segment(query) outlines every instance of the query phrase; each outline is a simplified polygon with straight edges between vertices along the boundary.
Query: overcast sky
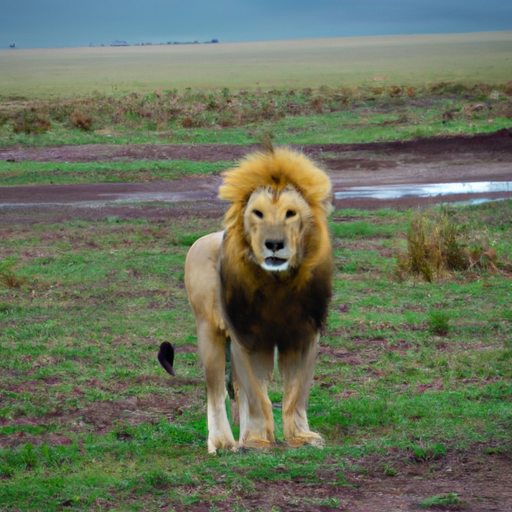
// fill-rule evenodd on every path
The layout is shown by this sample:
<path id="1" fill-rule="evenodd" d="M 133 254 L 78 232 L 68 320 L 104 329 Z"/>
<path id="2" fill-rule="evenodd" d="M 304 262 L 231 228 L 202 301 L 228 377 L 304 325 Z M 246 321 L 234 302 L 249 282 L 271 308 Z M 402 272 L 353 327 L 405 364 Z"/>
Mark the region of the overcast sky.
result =
<path id="1" fill-rule="evenodd" d="M 133 44 L 142 42 L 205 41 L 216 37 L 221 42 L 253 41 L 397 34 L 470 32 L 512 30 L 512 0 L 264 0 L 23 0 L 0 0 L 0 48 L 7 48 L 12 41 L 19 48 L 107 45 L 117 39 Z"/>

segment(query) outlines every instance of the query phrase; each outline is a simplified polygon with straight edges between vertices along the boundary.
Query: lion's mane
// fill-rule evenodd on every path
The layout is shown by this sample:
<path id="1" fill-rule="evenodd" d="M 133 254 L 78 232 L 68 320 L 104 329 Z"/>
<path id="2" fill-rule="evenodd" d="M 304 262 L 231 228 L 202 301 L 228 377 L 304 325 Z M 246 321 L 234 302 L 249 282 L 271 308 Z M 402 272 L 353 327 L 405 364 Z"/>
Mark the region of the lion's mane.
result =
<path id="1" fill-rule="evenodd" d="M 260 187 L 270 187 L 276 191 L 279 191 L 290 185 L 298 191 L 316 213 L 326 217 L 331 211 L 332 190 L 330 181 L 326 174 L 312 163 L 312 161 L 300 153 L 284 148 L 277 148 L 272 151 L 254 153 L 243 159 L 237 167 L 226 171 L 222 174 L 224 182 L 219 191 L 219 197 L 230 202 L 231 206 L 226 214 L 224 223 L 226 228 L 240 221 L 244 209 L 252 193 Z"/>
<path id="2" fill-rule="evenodd" d="M 224 245 L 224 251 L 230 252 L 226 255 L 230 260 L 231 267 L 235 268 L 243 266 L 241 259 L 245 258 L 248 246 L 244 225 L 243 214 L 252 193 L 259 188 L 269 188 L 278 193 L 290 186 L 296 189 L 308 204 L 311 210 L 314 227 L 306 241 L 306 260 L 302 263 L 301 284 L 310 279 L 312 270 L 319 265 L 321 261 L 330 260 L 331 248 L 327 224 L 327 218 L 332 210 L 332 187 L 327 175 L 302 154 L 286 148 L 277 148 L 272 151 L 253 153 L 242 160 L 236 168 L 223 172 L 223 184 L 219 190 L 219 197 L 232 203 L 224 217 L 224 223 L 229 239 Z"/>

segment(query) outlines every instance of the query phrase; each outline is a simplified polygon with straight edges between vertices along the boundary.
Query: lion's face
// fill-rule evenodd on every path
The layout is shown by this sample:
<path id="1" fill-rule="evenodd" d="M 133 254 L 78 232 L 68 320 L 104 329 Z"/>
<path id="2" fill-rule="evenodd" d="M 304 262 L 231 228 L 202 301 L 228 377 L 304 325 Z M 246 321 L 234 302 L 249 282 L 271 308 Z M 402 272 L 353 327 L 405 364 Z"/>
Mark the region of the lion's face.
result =
<path id="1" fill-rule="evenodd" d="M 254 261 L 265 270 L 273 272 L 285 271 L 298 266 L 303 259 L 302 243 L 305 230 L 309 224 L 312 214 L 310 207 L 297 190 L 290 186 L 277 193 L 271 188 L 259 188 L 251 195 L 244 213 L 244 228 L 249 241 Z"/>

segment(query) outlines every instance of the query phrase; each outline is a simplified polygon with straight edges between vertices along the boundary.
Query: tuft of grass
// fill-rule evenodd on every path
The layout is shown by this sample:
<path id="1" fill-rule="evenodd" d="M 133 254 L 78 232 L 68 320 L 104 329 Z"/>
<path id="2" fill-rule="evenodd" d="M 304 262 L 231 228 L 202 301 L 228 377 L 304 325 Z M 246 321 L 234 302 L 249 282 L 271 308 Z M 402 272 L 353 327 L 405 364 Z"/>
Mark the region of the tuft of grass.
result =
<path id="1" fill-rule="evenodd" d="M 447 334 L 449 329 L 449 324 L 450 318 L 449 314 L 443 311 L 438 310 L 434 310 L 429 313 L 429 331 L 434 334 L 443 336 Z"/>
<path id="2" fill-rule="evenodd" d="M 454 220 L 446 208 L 442 208 L 439 212 L 416 212 L 411 221 L 407 234 L 407 251 L 399 253 L 397 257 L 396 275 L 401 280 L 405 279 L 407 275 L 419 276 L 429 283 L 450 272 L 484 269 L 496 270 L 497 254 L 495 249 L 483 243 L 475 243 L 471 246 L 465 227 Z"/>
<path id="3" fill-rule="evenodd" d="M 460 501 L 458 497 L 457 493 L 447 493 L 449 494 L 438 495 L 430 497 L 420 501 L 418 504 L 418 508 L 430 508 L 451 505 L 460 505 Z"/>
<path id="4" fill-rule="evenodd" d="M 443 444 L 439 443 L 429 444 L 414 444 L 414 443 L 410 445 L 409 449 L 412 453 L 411 460 L 415 462 L 423 462 L 433 460 L 437 460 L 443 457 L 447 452 L 446 448 Z"/>
<path id="5" fill-rule="evenodd" d="M 385 465 L 384 463 L 383 469 L 382 471 L 383 475 L 392 477 L 397 475 L 398 473 L 398 471 L 388 463 L 386 463 Z"/>
<path id="6" fill-rule="evenodd" d="M 18 276 L 13 269 L 14 263 L 10 260 L 5 260 L 2 262 L 0 262 L 0 285 L 6 288 L 21 288 L 27 282 L 26 278 Z"/>

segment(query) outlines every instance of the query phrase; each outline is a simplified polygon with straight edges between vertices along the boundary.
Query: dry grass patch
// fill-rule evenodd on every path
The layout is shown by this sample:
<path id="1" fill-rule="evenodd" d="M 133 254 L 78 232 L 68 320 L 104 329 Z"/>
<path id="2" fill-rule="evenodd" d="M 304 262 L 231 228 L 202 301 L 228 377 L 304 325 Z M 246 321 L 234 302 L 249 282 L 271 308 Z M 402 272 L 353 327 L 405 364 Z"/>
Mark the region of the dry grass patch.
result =
<path id="1" fill-rule="evenodd" d="M 447 209 L 443 209 L 439 212 L 419 212 L 413 215 L 407 235 L 407 250 L 397 255 L 396 276 L 403 282 L 409 275 L 418 276 L 428 282 L 438 279 L 451 272 L 488 269 L 496 271 L 497 254 L 495 249 L 489 245 L 488 241 L 479 237 L 470 236 L 464 226 L 457 223 L 451 216 Z"/>

